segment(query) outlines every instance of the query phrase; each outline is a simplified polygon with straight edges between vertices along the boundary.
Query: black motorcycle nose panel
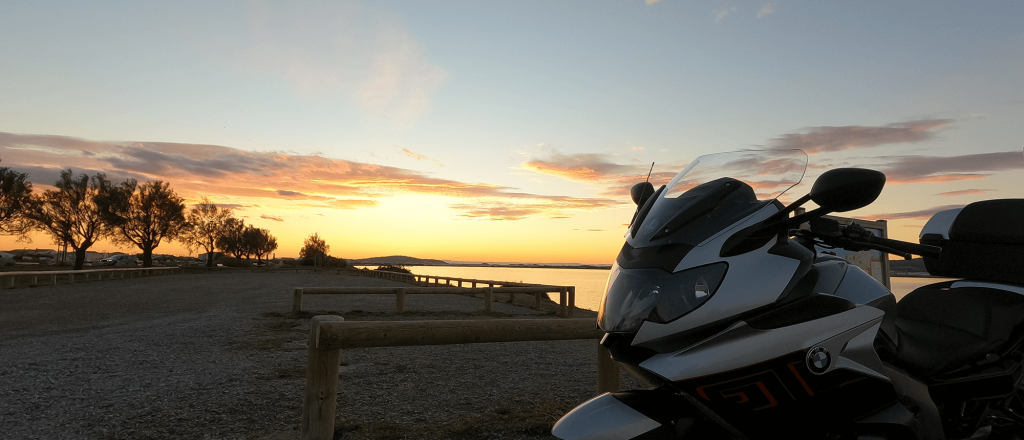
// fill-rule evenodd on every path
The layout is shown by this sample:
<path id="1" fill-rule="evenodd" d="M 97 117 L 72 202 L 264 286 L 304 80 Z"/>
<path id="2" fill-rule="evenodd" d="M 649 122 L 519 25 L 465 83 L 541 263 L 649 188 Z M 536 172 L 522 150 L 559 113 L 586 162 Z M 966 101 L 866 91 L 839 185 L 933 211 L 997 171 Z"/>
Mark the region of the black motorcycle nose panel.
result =
<path id="1" fill-rule="evenodd" d="M 951 289 L 952 281 L 924 286 L 913 291 L 897 303 L 897 315 L 898 341 L 897 362 L 906 369 L 923 378 L 933 378 L 985 359 L 988 354 L 1003 355 L 1021 335 L 1021 328 L 1024 323 L 1024 296 L 1002 290 L 974 287 Z"/>

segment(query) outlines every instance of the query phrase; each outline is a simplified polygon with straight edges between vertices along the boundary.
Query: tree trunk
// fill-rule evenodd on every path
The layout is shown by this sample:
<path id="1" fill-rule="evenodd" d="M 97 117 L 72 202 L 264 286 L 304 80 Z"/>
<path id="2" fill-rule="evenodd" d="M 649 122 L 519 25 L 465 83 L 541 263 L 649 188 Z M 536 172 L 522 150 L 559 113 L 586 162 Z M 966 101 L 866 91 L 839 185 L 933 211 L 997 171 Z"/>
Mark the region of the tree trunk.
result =
<path id="1" fill-rule="evenodd" d="M 153 248 L 143 248 L 142 263 L 142 267 L 152 267 L 152 258 Z"/>
<path id="2" fill-rule="evenodd" d="M 85 261 L 86 249 L 85 247 L 80 247 L 82 248 L 75 249 L 75 254 L 76 258 L 74 268 L 74 270 L 79 270 L 83 269 Z"/>

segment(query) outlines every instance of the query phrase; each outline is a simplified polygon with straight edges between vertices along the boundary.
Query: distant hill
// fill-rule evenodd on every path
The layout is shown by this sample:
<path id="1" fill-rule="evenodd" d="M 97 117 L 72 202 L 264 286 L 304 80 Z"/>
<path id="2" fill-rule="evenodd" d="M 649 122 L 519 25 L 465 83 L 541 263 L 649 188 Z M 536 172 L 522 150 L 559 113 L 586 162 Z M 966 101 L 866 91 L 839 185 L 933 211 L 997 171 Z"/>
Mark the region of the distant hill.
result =
<path id="1" fill-rule="evenodd" d="M 348 266 L 363 265 L 369 266 L 378 265 L 420 266 L 440 266 L 447 265 L 446 261 L 429 259 L 423 259 L 406 256 L 386 256 L 382 257 L 377 257 L 362 259 L 358 259 L 348 260 Z"/>

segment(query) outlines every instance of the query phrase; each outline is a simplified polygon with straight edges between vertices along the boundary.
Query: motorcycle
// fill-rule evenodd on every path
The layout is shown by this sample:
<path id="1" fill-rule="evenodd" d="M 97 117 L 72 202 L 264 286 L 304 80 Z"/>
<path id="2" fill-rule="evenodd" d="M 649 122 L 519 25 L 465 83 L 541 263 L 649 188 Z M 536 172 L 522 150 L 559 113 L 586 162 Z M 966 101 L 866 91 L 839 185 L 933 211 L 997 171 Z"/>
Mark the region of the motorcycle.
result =
<path id="1" fill-rule="evenodd" d="M 551 433 L 562 440 L 651 438 L 718 439 L 804 438 L 813 439 L 1024 439 L 1024 245 L 1024 199 L 988 200 L 935 214 L 922 229 L 919 244 L 878 237 L 856 223 L 845 225 L 825 215 L 862 208 L 875 201 L 885 184 L 884 173 L 860 168 L 834 168 L 818 176 L 807 195 L 794 199 L 786 192 L 801 183 L 808 159 L 799 149 L 767 152 L 744 151 L 700 156 L 656 192 L 650 183 L 637 184 L 630 193 L 638 208 L 613 266 L 598 315 L 598 326 L 606 333 L 601 342 L 621 369 L 644 385 L 642 389 L 605 393 L 582 404 L 556 422 Z M 922 286 L 899 300 L 877 279 L 833 254 L 842 249 L 853 252 L 874 250 L 908 258 L 922 256 L 930 274 L 959 279 Z M 807 201 L 818 206 L 803 212 Z"/>

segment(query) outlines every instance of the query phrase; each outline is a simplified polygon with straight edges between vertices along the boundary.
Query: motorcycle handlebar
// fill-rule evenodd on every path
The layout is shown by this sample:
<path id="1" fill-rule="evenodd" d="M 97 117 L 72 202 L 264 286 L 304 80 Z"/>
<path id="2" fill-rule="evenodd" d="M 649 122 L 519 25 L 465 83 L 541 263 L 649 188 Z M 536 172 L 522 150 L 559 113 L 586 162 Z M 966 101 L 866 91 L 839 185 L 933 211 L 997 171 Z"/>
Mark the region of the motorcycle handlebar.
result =
<path id="1" fill-rule="evenodd" d="M 934 246 L 917 244 L 895 240 L 872 236 L 868 236 L 867 243 L 885 247 L 907 254 L 919 255 L 925 257 L 938 258 L 941 252 L 941 248 Z"/>
<path id="2" fill-rule="evenodd" d="M 910 259 L 914 255 L 938 258 L 943 250 L 939 247 L 912 243 L 889 239 L 875 236 L 872 232 L 856 223 L 852 223 L 844 227 L 834 220 L 822 219 L 816 222 L 812 220 L 811 229 L 811 234 L 821 240 L 832 245 L 855 251 L 873 249 Z"/>

